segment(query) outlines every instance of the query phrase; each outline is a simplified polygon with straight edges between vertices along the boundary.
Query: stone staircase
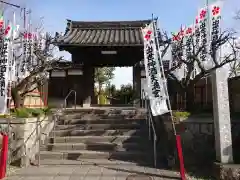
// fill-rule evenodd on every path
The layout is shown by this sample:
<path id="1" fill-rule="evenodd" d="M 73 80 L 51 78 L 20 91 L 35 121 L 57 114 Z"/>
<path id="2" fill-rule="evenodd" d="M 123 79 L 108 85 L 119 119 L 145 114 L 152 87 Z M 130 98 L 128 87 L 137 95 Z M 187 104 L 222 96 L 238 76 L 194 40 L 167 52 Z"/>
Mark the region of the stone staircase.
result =
<path id="1" fill-rule="evenodd" d="M 41 147 L 40 157 L 41 161 L 41 165 L 53 165 L 66 164 L 70 165 L 83 164 L 127 164 L 146 165 L 151 166 L 153 163 L 153 147 L 151 143 L 148 139 L 147 125 L 145 120 L 146 116 L 146 112 L 143 110 L 131 108 L 112 108 L 108 107 L 103 109 L 87 109 L 67 110 L 57 123 L 55 130 L 54 129 Z"/>

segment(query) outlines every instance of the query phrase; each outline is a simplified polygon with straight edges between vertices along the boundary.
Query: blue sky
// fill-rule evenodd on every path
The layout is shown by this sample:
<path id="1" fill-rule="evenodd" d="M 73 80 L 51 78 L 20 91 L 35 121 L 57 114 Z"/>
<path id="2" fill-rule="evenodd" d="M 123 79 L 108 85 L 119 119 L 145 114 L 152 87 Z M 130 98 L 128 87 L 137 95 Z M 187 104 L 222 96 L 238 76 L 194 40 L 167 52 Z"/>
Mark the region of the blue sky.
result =
<path id="1" fill-rule="evenodd" d="M 87 21 L 108 20 L 134 20 L 151 19 L 152 12 L 159 20 L 160 28 L 170 31 L 177 31 L 181 24 L 186 25 L 192 24 L 197 13 L 199 7 L 203 6 L 205 0 L 11 0 L 10 2 L 19 4 L 31 8 L 33 23 L 37 23 L 40 17 L 44 16 L 44 26 L 46 31 L 55 32 L 64 32 L 66 24 L 66 19 Z M 237 9 L 240 9 L 240 0 L 224 0 L 224 7 L 223 11 L 224 19 L 224 27 L 232 27 L 237 28 L 237 24 L 232 18 Z M 121 84 L 132 83 L 132 72 L 131 68 L 126 69 L 118 68 L 116 71 L 116 77 L 112 82 L 118 86 Z"/>

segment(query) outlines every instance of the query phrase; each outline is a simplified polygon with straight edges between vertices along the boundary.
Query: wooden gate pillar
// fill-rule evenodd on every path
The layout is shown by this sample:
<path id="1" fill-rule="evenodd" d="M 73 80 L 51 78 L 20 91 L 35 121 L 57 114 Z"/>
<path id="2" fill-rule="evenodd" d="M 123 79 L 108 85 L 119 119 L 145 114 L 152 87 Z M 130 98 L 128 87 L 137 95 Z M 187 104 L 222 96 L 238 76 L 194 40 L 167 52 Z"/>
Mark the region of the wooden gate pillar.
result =
<path id="1" fill-rule="evenodd" d="M 134 98 L 135 98 L 134 101 L 134 106 L 136 107 L 140 107 L 141 105 L 141 66 L 140 68 L 139 64 L 138 64 L 134 66 L 133 69 L 133 82 Z"/>
<path id="2" fill-rule="evenodd" d="M 82 84 L 83 90 L 83 107 L 90 107 L 92 103 L 92 101 L 94 98 L 94 67 L 87 65 L 86 64 L 83 68 L 83 79 L 82 83 L 84 84 Z"/>

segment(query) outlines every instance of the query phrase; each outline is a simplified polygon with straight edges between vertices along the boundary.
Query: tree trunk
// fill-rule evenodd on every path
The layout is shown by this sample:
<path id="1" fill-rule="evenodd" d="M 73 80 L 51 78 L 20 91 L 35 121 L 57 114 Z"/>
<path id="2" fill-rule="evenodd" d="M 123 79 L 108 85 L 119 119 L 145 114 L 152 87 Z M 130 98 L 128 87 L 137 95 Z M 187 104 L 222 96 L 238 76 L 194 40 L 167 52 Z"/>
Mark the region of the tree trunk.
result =
<path id="1" fill-rule="evenodd" d="M 195 103 L 194 90 L 194 86 L 189 86 L 188 88 L 187 86 L 185 93 L 186 91 L 186 100 L 185 98 L 186 102 L 186 110 L 190 112 L 194 111 L 195 107 Z"/>
<path id="2" fill-rule="evenodd" d="M 99 88 L 98 86 L 99 90 L 98 88 L 98 94 L 101 95 L 102 93 L 102 84 L 99 83 Z"/>
<path id="3" fill-rule="evenodd" d="M 15 109 L 16 108 L 20 108 L 23 107 L 22 98 L 19 91 L 17 89 L 13 88 L 12 87 L 11 94 L 14 104 Z"/>

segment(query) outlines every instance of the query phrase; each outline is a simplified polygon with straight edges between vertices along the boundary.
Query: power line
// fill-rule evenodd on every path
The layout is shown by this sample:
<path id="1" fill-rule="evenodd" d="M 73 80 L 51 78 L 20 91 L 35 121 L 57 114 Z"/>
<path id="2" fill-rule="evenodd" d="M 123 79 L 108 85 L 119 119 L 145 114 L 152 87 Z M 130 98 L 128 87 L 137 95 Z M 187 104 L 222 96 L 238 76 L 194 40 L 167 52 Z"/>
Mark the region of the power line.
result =
<path id="1" fill-rule="evenodd" d="M 24 28 L 26 28 L 26 14 L 28 14 L 32 12 L 30 11 L 26 11 L 26 8 L 25 7 L 23 8 L 19 5 L 14 4 L 10 3 L 0 0 L 0 4 L 1 3 L 14 7 L 19 8 L 21 8 L 21 12 L 23 10 L 23 15 L 24 13 L 23 17 L 24 15 L 23 19 L 24 23 Z"/>
<path id="2" fill-rule="evenodd" d="M 21 8 L 21 6 L 14 4 L 10 3 L 0 0 L 0 2 L 6 4 L 17 8 Z"/>

